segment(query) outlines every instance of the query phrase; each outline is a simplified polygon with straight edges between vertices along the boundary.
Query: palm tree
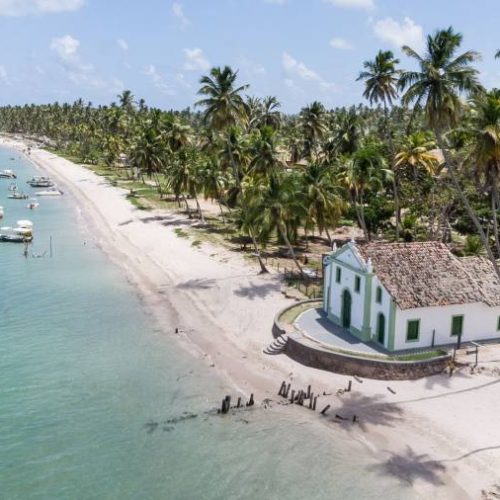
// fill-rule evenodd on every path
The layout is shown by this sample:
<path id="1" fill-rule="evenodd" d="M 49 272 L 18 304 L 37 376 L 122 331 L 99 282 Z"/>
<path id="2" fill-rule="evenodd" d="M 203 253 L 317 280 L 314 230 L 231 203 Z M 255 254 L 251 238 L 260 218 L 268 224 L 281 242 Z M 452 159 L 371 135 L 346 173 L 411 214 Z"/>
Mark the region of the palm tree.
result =
<path id="1" fill-rule="evenodd" d="M 330 247 L 332 243 L 332 239 L 329 232 L 329 228 L 333 228 L 340 218 L 346 205 L 340 188 L 332 174 L 330 169 L 325 165 L 313 163 L 307 166 L 302 175 L 302 184 L 306 194 L 307 216 L 308 220 L 315 224 L 321 235 L 325 230 Z"/>
<path id="2" fill-rule="evenodd" d="M 482 185 L 480 190 L 489 192 L 491 203 L 491 211 L 496 250 L 500 257 L 500 246 L 498 224 L 498 211 L 500 207 L 499 191 L 500 173 L 500 90 L 494 89 L 489 92 L 475 96 L 471 103 L 473 111 L 470 135 L 471 139 L 471 150 L 467 161 L 475 167 L 475 175 Z"/>
<path id="3" fill-rule="evenodd" d="M 131 159 L 132 165 L 138 169 L 141 173 L 154 178 L 158 192 L 162 197 L 162 190 L 159 176 L 164 164 L 167 151 L 166 146 L 158 130 L 149 122 L 141 132 L 137 141 L 131 151 Z"/>
<path id="4" fill-rule="evenodd" d="M 384 110 L 385 119 L 384 124 L 384 132 L 389 145 L 389 152 L 391 156 L 391 164 L 394 172 L 395 171 L 394 156 L 395 151 L 391 132 L 389 128 L 389 106 L 392 107 L 393 100 L 397 98 L 397 87 L 399 72 L 396 67 L 399 63 L 399 59 L 396 59 L 391 51 L 379 51 L 374 60 L 375 61 L 365 61 L 363 65 L 365 70 L 361 72 L 357 80 L 361 80 L 365 81 L 365 89 L 363 95 L 371 104 L 377 104 L 382 103 Z M 396 231 L 396 240 L 399 240 L 400 213 L 399 200 L 399 193 L 396 175 L 393 175 L 393 184 L 395 211 Z"/>
<path id="5" fill-rule="evenodd" d="M 326 132 L 326 111 L 323 105 L 320 102 L 316 101 L 300 110 L 299 125 L 303 138 L 304 149 L 303 154 L 306 159 L 311 159 L 315 152 L 316 147 Z"/>
<path id="6" fill-rule="evenodd" d="M 257 174 L 264 175 L 274 175 L 277 170 L 285 167 L 278 154 L 276 146 L 276 132 L 271 126 L 264 126 L 259 129 L 249 150 L 249 153 L 251 157 L 250 166 L 250 173 L 253 175 Z"/>
<path id="7" fill-rule="evenodd" d="M 241 180 L 241 174 L 233 157 L 229 134 L 229 130 L 240 123 L 245 114 L 245 107 L 243 99 L 241 95 L 243 91 L 247 89 L 248 85 L 236 86 L 236 80 L 239 73 L 232 70 L 228 65 L 223 68 L 217 67 L 212 68 L 210 72 L 210 76 L 202 76 L 200 80 L 201 86 L 197 94 L 205 97 L 196 103 L 196 105 L 205 107 L 204 116 L 205 122 L 209 123 L 214 129 L 226 133 L 226 139 L 228 154 L 230 157 L 236 184 L 239 187 Z"/>
<path id="8" fill-rule="evenodd" d="M 447 148 L 445 133 L 458 123 L 463 108 L 461 95 L 473 95 L 483 89 L 478 80 L 478 72 L 471 64 L 479 59 L 479 54 L 473 51 L 469 51 L 456 55 L 463 37 L 451 27 L 427 36 L 426 54 L 422 56 L 408 46 L 402 47 L 405 54 L 416 61 L 419 66 L 419 71 L 403 71 L 399 83 L 401 89 L 405 91 L 402 101 L 405 105 L 414 104 L 414 111 L 423 110 L 428 124 L 434 131 L 438 145 L 444 155 L 446 166 L 452 182 L 469 216 L 477 230 L 489 258 L 500 279 L 500 271 L 489 243 L 488 238 L 477 215 L 460 184 L 456 168 Z"/>
<path id="9" fill-rule="evenodd" d="M 415 179 L 420 169 L 431 175 L 436 175 L 436 170 L 439 165 L 439 159 L 435 150 L 436 146 L 435 142 L 429 133 L 418 131 L 406 137 L 400 147 L 398 152 L 395 157 L 395 169 L 398 170 L 409 166 L 413 171 Z"/>
<path id="10" fill-rule="evenodd" d="M 129 90 L 124 90 L 121 94 L 117 96 L 121 107 L 127 111 L 129 111 L 133 110 L 134 104 L 134 97 L 131 91 Z"/>
<path id="11" fill-rule="evenodd" d="M 289 234 L 295 230 L 297 223 L 306 213 L 306 208 L 302 202 L 300 194 L 301 189 L 299 179 L 293 175 L 285 172 L 278 172 L 273 175 L 267 176 L 256 176 L 246 179 L 243 192 L 245 200 L 245 206 L 253 218 L 253 227 L 257 229 L 260 238 L 267 239 L 270 233 L 276 232 L 278 236 L 285 244 L 291 257 L 302 276 L 304 275 L 294 249 L 290 241 Z"/>
<path id="12" fill-rule="evenodd" d="M 382 189 L 384 181 L 390 178 L 394 173 L 390 170 L 386 169 L 386 161 L 381 153 L 380 148 L 373 144 L 369 144 L 349 157 L 341 158 L 339 168 L 338 179 L 341 185 L 345 187 L 349 194 L 351 204 L 356 214 L 359 226 L 362 230 L 367 241 L 371 240 L 371 235 L 366 222 L 365 215 L 365 211 L 366 197 L 369 192 L 376 194 Z"/>
<path id="13" fill-rule="evenodd" d="M 363 95 L 371 104 L 375 104 L 382 103 L 385 109 L 392 104 L 392 101 L 397 98 L 398 71 L 396 67 L 399 62 L 391 51 L 379 51 L 374 60 L 375 61 L 366 61 L 362 64 L 365 70 L 361 72 L 356 81 L 362 80 L 365 81 L 365 89 Z"/>
<path id="14" fill-rule="evenodd" d="M 275 96 L 266 96 L 262 101 L 262 108 L 260 120 L 260 125 L 268 126 L 276 129 L 280 129 L 282 122 L 282 115 L 280 111 L 281 104 Z"/>

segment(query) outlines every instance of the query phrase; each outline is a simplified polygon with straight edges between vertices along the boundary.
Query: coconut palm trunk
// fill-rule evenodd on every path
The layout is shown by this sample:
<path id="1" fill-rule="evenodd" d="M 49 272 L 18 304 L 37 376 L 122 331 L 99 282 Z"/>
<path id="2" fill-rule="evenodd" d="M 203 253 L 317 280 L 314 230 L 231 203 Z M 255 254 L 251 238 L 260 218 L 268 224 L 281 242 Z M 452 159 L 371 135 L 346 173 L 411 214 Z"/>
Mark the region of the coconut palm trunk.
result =
<path id="1" fill-rule="evenodd" d="M 446 148 L 444 138 L 441 130 L 436 128 L 435 133 L 438 145 L 442 152 L 445 159 L 445 163 L 453 185 L 466 211 L 477 231 L 484 247 L 497 275 L 500 280 L 500 269 L 493 253 L 487 236 L 480 222 L 478 217 L 468 199 L 460 184 L 455 167 Z"/>
<path id="2" fill-rule="evenodd" d="M 200 205 L 196 192 L 195 192 L 193 196 L 195 200 L 196 205 L 199 217 L 202 223 L 205 224 L 206 222 L 204 217 L 203 212 Z"/>
<path id="3" fill-rule="evenodd" d="M 495 242 L 495 246 L 497 254 L 500 258 L 500 244 L 498 224 L 498 193 L 496 183 L 494 179 L 492 184 L 491 201 L 491 208 L 493 224 L 493 229 Z"/>
<path id="4" fill-rule="evenodd" d="M 302 267 L 299 262 L 295 252 L 292 246 L 286 233 L 286 229 L 281 224 L 278 225 L 278 230 L 281 237 L 287 247 L 290 254 L 291 255 L 294 262 L 300 273 L 303 278 L 305 277 Z"/>
<path id="5" fill-rule="evenodd" d="M 260 266 L 260 274 L 266 274 L 269 272 L 266 267 L 263 261 L 261 254 L 255 235 L 253 228 L 249 228 L 249 233 L 251 237 L 255 252 L 256 255 Z"/>

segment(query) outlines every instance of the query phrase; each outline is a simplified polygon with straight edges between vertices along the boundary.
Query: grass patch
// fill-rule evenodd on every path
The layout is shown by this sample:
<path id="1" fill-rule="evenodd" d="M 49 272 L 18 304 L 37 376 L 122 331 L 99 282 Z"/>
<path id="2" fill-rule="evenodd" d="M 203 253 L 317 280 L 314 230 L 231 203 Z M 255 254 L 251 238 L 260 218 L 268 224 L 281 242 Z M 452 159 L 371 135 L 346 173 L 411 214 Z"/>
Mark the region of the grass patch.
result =
<path id="1" fill-rule="evenodd" d="M 174 231 L 175 235 L 181 238 L 188 238 L 188 233 L 181 228 L 175 228 Z"/>
<path id="2" fill-rule="evenodd" d="M 201 247 L 202 243 L 202 241 L 198 239 L 197 239 L 193 241 L 191 245 L 194 247 L 198 248 Z"/>
<path id="3" fill-rule="evenodd" d="M 299 315 L 309 309 L 314 307 L 314 303 L 302 303 L 304 304 L 299 304 L 288 309 L 278 318 L 278 321 L 286 325 L 292 325 Z M 320 304 L 319 300 L 317 305 Z"/>

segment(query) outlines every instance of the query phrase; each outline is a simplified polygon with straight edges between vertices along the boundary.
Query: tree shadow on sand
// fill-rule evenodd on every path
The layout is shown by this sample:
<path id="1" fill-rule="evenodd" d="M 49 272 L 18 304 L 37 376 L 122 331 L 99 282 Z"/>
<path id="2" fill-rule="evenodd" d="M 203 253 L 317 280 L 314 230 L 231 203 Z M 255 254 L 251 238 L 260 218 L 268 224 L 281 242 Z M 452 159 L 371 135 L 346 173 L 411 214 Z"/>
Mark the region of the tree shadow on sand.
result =
<path id="1" fill-rule="evenodd" d="M 451 377 L 447 374 L 439 374 L 431 376 L 426 378 L 425 384 L 425 388 L 430 390 L 438 386 L 445 388 L 450 388 L 452 383 L 453 379 L 459 378 L 463 379 L 464 378 L 471 378 L 463 369 L 459 371 L 455 371 Z"/>
<path id="2" fill-rule="evenodd" d="M 355 425 L 365 431 L 369 425 L 380 426 L 387 426 L 392 427 L 396 423 L 402 421 L 403 417 L 403 409 L 397 405 L 388 403 L 384 401 L 382 395 L 368 396 L 358 393 L 346 393 L 332 405 L 326 416 L 332 422 L 345 424 L 348 429 Z M 356 422 L 353 423 L 353 416 L 356 416 Z"/>
<path id="3" fill-rule="evenodd" d="M 393 477 L 408 485 L 413 485 L 416 480 L 421 480 L 435 486 L 441 486 L 445 484 L 442 476 L 446 471 L 446 467 L 439 461 L 430 459 L 428 455 L 424 454 L 418 454 L 408 445 L 405 451 L 401 453 L 385 452 L 389 454 L 389 458 L 381 464 L 376 464 L 370 468 L 381 475 Z"/>
<path id="4" fill-rule="evenodd" d="M 248 286 L 242 286 L 238 289 L 234 290 L 234 294 L 240 297 L 248 298 L 252 300 L 257 297 L 264 298 L 269 294 L 278 290 L 279 290 L 277 283 L 265 283 L 258 285 L 251 284 Z"/>
<path id="5" fill-rule="evenodd" d="M 183 289 L 208 289 L 212 288 L 215 284 L 215 279 L 206 279 L 200 278 L 202 279 L 192 279 L 176 285 L 176 288 Z"/>

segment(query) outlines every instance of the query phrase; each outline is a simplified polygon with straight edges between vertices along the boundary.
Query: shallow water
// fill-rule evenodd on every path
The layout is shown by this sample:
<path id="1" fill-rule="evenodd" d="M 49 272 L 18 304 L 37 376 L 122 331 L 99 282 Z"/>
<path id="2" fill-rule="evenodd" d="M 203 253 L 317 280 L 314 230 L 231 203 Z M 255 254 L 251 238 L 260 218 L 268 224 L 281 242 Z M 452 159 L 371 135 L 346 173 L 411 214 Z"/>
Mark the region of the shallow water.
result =
<path id="1" fill-rule="evenodd" d="M 9 181 L 0 180 L 0 203 L 5 209 L 4 226 L 29 217 L 35 224 L 35 240 L 29 252 L 42 258 L 23 257 L 23 245 L 0 243 L 0 498 L 10 499 L 248 499 L 252 498 L 277 499 L 412 498 L 412 490 L 373 466 L 384 457 L 375 457 L 367 448 L 340 431 L 323 428 L 307 411 L 299 408 L 287 411 L 257 409 L 226 418 L 205 413 L 219 403 L 224 385 L 210 369 L 186 353 L 152 323 L 131 285 L 81 228 L 71 197 L 40 199 L 40 207 L 34 211 L 26 209 L 26 201 L 6 200 Z M 15 151 L 0 149 L 0 169 L 13 168 L 18 174 L 18 185 L 27 191 L 25 181 L 38 171 Z M 190 414 L 198 416 L 173 423 L 164 422 Z M 53 257 L 48 256 L 50 235 L 53 242 Z"/>

